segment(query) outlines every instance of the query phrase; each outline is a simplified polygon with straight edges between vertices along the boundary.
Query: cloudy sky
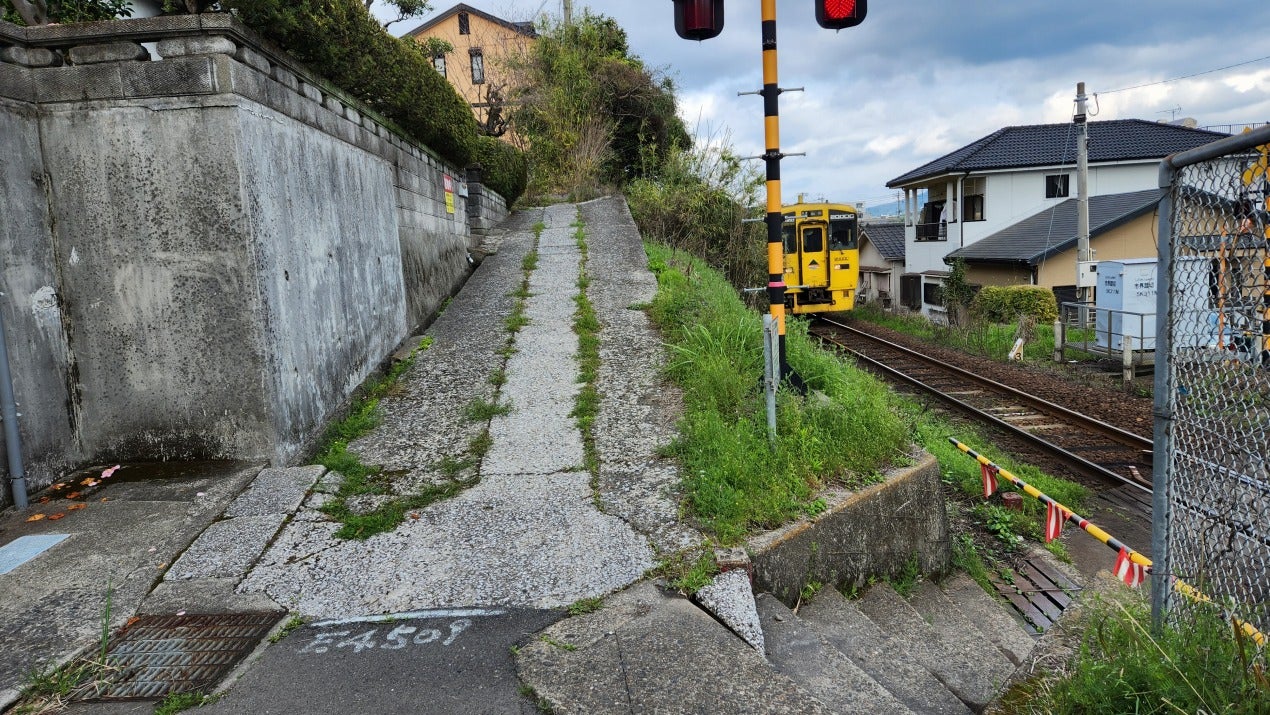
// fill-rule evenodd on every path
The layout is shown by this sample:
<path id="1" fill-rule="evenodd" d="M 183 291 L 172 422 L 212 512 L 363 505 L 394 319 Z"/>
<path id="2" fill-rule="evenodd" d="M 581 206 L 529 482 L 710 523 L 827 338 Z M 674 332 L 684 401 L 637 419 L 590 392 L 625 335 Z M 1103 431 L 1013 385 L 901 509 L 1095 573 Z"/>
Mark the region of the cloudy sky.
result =
<path id="1" fill-rule="evenodd" d="M 800 193 L 874 205 L 896 200 L 886 181 L 1004 126 L 1069 121 L 1078 80 L 1098 96 L 1098 119 L 1133 118 L 1152 120 L 1192 117 L 1202 126 L 1270 122 L 1270 50 L 1261 31 L 1270 25 L 1270 3 L 1259 0 L 1184 2 L 1177 0 L 1071 0 L 1067 2 L 961 0 L 874 0 L 863 25 L 836 33 L 815 25 L 813 0 L 777 0 L 781 86 L 807 88 L 781 97 L 782 151 L 808 153 L 782 162 L 786 203 Z M 721 37 L 699 43 L 678 39 L 673 30 L 673 4 L 667 0 L 574 0 L 575 15 L 585 7 L 616 19 L 628 31 L 631 48 L 650 66 L 671 75 L 679 89 L 682 116 L 701 139 L 727 140 L 744 156 L 763 153 L 762 99 L 737 93 L 762 87 L 759 0 L 726 0 L 726 25 Z M 513 21 L 561 13 L 560 0 L 466 0 L 469 5 Z M 1173 82 L 1158 82 L 1252 61 L 1256 62 Z M 419 23 L 410 21 L 392 26 L 398 35 Z M 438 12 L 453 6 L 450 0 L 432 0 Z"/>

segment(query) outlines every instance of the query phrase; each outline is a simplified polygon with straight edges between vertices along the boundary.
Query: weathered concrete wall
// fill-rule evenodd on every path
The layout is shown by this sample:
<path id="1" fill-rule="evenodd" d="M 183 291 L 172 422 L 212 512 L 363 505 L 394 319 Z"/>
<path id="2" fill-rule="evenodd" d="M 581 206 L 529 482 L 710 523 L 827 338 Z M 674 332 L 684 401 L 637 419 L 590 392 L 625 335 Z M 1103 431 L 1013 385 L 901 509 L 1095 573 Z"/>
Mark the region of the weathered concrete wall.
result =
<path id="1" fill-rule="evenodd" d="M 49 205 L 46 193 L 47 177 L 39 142 L 38 112 L 33 104 L 0 98 L 0 198 L 0 282 L 0 310 L 3 314 L 14 384 L 21 387 L 16 396 L 22 416 L 19 423 L 26 455 L 40 455 L 44 457 L 26 465 L 31 482 L 48 483 L 58 471 L 70 465 L 75 440 L 73 411 L 76 403 L 69 392 L 73 381 L 56 274 Z M 0 460 L 7 474 L 7 452 L 0 441 Z M 11 66 L 10 79 L 28 70 Z"/>
<path id="2" fill-rule="evenodd" d="M 869 578 L 892 578 L 900 576 L 914 557 L 921 574 L 944 574 L 951 566 L 951 551 L 938 460 L 923 452 L 915 465 L 890 472 L 880 484 L 832 498 L 826 511 L 813 519 L 805 519 L 752 538 L 747 545 L 754 567 L 754 584 L 792 607 L 809 581 L 839 587 L 863 585 Z"/>
<path id="3" fill-rule="evenodd" d="M 273 53 L 227 15 L 204 15 L 38 28 L 0 24 L 0 245 L 4 252 L 3 300 L 33 488 L 39 487 L 68 465 L 95 461 L 214 458 L 292 459 L 392 350 L 430 316 L 467 276 L 471 234 L 465 201 L 456 194 L 453 214 L 447 211 L 442 178 L 464 174 L 391 132 L 367 111 L 284 56 Z M 154 58 L 139 42 L 157 42 Z"/>

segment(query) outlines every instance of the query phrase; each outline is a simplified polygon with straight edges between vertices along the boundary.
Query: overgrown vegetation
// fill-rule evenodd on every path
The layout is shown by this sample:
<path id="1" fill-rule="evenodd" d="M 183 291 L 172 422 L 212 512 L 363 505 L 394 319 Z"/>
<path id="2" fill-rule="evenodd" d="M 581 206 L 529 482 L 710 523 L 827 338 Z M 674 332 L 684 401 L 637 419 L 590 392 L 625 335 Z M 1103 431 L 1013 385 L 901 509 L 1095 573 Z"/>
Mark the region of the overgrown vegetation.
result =
<path id="1" fill-rule="evenodd" d="M 1216 609 L 1199 607 L 1180 613 L 1158 633 L 1152 631 L 1148 606 L 1140 599 L 1112 599 L 1099 602 L 1091 611 L 1077 653 L 1069 664 L 1014 686 L 1001 701 L 1004 711 L 1019 713 L 1118 715 L 1124 713 L 1224 713 L 1232 715 L 1267 715 L 1270 711 L 1270 682 L 1267 678 L 1265 656 L 1255 642 L 1230 625 Z"/>
<path id="2" fill-rule="evenodd" d="M 53 23 L 61 24 L 105 20 L 130 17 L 132 13 L 131 0 L 0 0 L 0 19 L 17 24 L 32 26 Z"/>
<path id="3" fill-rule="evenodd" d="M 817 491 L 830 483 L 858 487 L 880 479 L 880 469 L 903 458 L 909 445 L 907 428 L 891 404 L 887 388 L 870 375 L 854 369 L 813 345 L 802 322 L 791 322 L 788 339 L 789 360 L 814 392 L 806 398 L 783 389 L 778 398 L 778 437 L 770 443 L 757 376 L 762 372 L 761 322 L 759 316 L 745 307 L 724 278 L 697 259 L 665 247 L 649 245 L 650 267 L 658 276 L 659 290 L 650 312 L 671 349 L 668 373 L 684 390 L 684 410 L 679 437 L 669 450 L 680 460 L 688 506 L 721 543 L 735 543 L 753 530 L 770 528 L 817 509 Z"/>
<path id="4" fill-rule="evenodd" d="M 599 346 L 600 323 L 586 292 L 590 281 L 587 273 L 588 249 L 584 224 L 580 214 L 575 225 L 575 239 L 581 256 L 574 316 L 573 329 L 579 340 L 579 350 L 576 358 L 578 365 L 578 381 L 583 386 L 576 397 L 574 407 L 570 414 L 575 420 L 583 439 L 585 467 L 591 475 L 593 487 L 598 480 L 600 463 L 596 446 L 593 425 L 599 414 L 600 396 L 597 386 L 600 365 Z"/>
<path id="5" fill-rule="evenodd" d="M 527 54 L 508 62 L 516 87 L 510 120 L 515 136 L 524 142 L 530 165 L 530 193 L 534 195 L 566 195 L 575 200 L 594 197 L 606 186 L 621 186 L 634 178 L 656 175 L 673 145 L 687 146 L 691 140 L 676 112 L 672 81 L 649 68 L 629 50 L 626 32 L 612 19 L 586 11 L 569 25 L 550 21 L 539 27 L 539 36 Z"/>
<path id="6" fill-rule="evenodd" d="M 971 302 L 971 311 L 991 323 L 1008 323 L 1017 321 L 1022 315 L 1040 324 L 1051 324 L 1059 316 L 1055 296 L 1051 290 L 1042 286 L 1017 286 L 987 286 L 981 289 Z"/>

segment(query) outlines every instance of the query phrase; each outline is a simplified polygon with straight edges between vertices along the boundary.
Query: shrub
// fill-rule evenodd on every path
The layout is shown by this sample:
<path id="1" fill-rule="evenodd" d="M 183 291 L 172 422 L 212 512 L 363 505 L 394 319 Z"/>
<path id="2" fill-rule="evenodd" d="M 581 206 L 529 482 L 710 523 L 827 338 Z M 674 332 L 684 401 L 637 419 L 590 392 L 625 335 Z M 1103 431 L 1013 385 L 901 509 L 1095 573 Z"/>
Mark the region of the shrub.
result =
<path id="1" fill-rule="evenodd" d="M 1040 323 L 1052 323 L 1058 316 L 1056 300 L 1051 290 L 1037 286 L 989 286 L 983 288 L 974 299 L 972 303 L 972 311 L 977 315 L 993 323 L 1001 323 L 1014 322 L 1020 316 L 1028 316 Z"/>
<path id="2" fill-rule="evenodd" d="M 504 197 L 511 204 L 524 193 L 528 179 L 528 169 L 527 158 L 523 152 L 496 138 L 485 136 L 478 136 L 476 141 L 473 162 L 482 166 L 484 184 Z"/>
<path id="3" fill-rule="evenodd" d="M 470 107 L 436 70 L 416 42 L 391 37 L 369 13 L 361 0 L 223 0 L 221 6 L 234 12 L 244 23 L 397 125 L 401 130 L 454 164 L 465 166 L 471 162 L 477 141 L 477 125 Z"/>

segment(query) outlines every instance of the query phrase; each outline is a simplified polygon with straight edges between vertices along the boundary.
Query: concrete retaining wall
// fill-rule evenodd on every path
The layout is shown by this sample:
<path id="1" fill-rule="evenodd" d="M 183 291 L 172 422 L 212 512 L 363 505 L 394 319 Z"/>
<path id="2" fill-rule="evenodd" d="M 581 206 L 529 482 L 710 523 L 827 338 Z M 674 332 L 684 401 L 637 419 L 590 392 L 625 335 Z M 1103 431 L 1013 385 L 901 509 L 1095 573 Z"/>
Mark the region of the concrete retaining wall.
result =
<path id="1" fill-rule="evenodd" d="M 455 190 L 453 213 L 447 211 L 444 178 L 460 189 L 465 172 L 395 134 L 365 108 L 254 36 L 225 14 L 30 28 L 0 23 L 0 286 L 31 486 L 38 489 L 70 465 L 109 461 L 175 459 L 267 459 L 282 464 L 295 457 L 329 417 L 398 344 L 417 329 L 466 278 L 473 223 L 461 191 Z M 474 185 L 484 200 L 476 217 L 479 228 L 506 215 L 506 201 Z"/>
<path id="2" fill-rule="evenodd" d="M 753 538 L 746 544 L 753 563 L 755 587 L 769 592 L 792 608 L 809 582 L 838 587 L 862 586 L 869 578 L 897 578 L 915 557 L 921 574 L 943 574 L 951 567 L 951 552 L 939 465 L 934 457 L 923 452 L 914 466 L 889 471 L 884 482 L 858 491 L 828 497 L 828 509 L 814 519 L 805 519 Z"/>

